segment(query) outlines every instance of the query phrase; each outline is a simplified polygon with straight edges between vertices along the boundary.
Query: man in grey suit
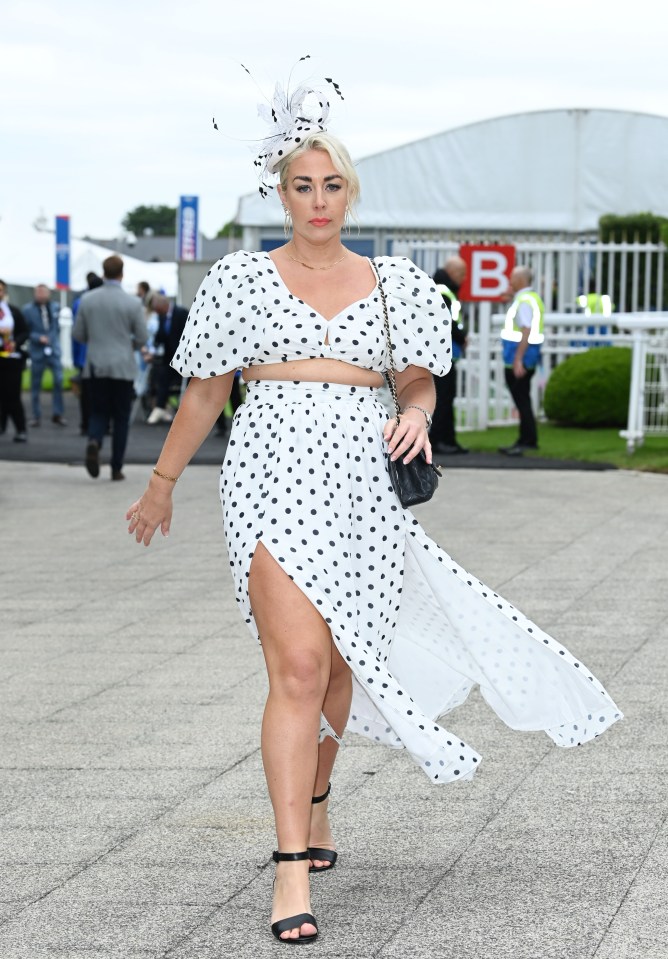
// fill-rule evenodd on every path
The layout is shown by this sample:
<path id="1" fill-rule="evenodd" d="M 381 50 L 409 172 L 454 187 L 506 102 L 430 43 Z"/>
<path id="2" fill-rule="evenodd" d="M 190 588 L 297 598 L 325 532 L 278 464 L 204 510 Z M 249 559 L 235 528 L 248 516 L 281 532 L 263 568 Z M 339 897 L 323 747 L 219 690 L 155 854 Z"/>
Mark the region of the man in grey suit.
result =
<path id="1" fill-rule="evenodd" d="M 148 334 L 141 300 L 122 291 L 123 261 L 119 256 L 112 255 L 103 262 L 104 285 L 91 291 L 81 299 L 73 332 L 74 339 L 88 346 L 83 377 L 89 380 L 90 398 L 90 413 L 85 462 L 88 473 L 95 479 L 99 474 L 99 453 L 111 421 L 112 435 L 111 480 L 124 480 L 122 469 L 127 441 L 137 367 L 134 352 L 147 342 Z"/>

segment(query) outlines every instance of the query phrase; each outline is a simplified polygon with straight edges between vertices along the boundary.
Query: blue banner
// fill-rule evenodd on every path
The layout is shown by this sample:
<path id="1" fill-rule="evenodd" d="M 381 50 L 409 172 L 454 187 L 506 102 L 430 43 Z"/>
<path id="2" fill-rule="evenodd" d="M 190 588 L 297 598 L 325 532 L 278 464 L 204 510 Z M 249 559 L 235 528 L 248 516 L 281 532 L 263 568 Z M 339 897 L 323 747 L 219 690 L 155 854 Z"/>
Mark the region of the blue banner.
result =
<path id="1" fill-rule="evenodd" d="M 62 290 L 68 290 L 70 287 L 70 217 L 65 215 L 56 217 L 56 288 Z"/>
<path id="2" fill-rule="evenodd" d="M 178 211 L 177 236 L 177 261 L 194 261 L 200 259 L 200 244 L 198 220 L 198 196 L 181 196 Z"/>

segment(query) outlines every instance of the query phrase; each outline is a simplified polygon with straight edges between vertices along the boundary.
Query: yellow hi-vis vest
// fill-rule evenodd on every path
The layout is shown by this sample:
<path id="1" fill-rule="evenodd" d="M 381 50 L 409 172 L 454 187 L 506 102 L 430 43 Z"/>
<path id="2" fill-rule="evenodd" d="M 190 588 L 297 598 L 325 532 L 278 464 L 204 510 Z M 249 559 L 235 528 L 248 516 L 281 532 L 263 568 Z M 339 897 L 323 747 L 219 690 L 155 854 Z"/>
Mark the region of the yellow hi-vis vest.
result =
<path id="1" fill-rule="evenodd" d="M 612 315 L 612 302 L 610 296 L 606 294 L 590 293 L 577 296 L 577 305 L 582 308 L 586 316 L 597 315 L 602 315 L 608 317 Z"/>
<path id="2" fill-rule="evenodd" d="M 504 328 L 501 333 L 501 338 L 508 341 L 519 343 L 522 338 L 522 330 L 515 322 L 519 306 L 524 303 L 530 304 L 532 311 L 532 320 L 528 342 L 531 346 L 544 343 L 544 337 L 543 333 L 545 308 L 542 300 L 536 292 L 527 290 L 517 295 L 507 312 Z"/>
<path id="3" fill-rule="evenodd" d="M 461 303 L 454 292 L 444 284 L 436 284 L 436 290 L 449 301 L 449 307 L 453 323 L 458 323 L 461 312 Z"/>

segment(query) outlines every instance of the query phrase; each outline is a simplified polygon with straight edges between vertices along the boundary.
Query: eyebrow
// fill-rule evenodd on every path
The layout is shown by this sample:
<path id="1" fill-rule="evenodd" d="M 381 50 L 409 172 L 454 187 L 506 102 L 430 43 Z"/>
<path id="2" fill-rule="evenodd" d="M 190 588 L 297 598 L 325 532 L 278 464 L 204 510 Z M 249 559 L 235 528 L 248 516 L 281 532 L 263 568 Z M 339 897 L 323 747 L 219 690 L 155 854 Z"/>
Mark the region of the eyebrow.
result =
<path id="1" fill-rule="evenodd" d="M 297 175 L 293 177 L 293 180 L 302 180 L 310 183 L 313 182 L 313 178 L 309 176 L 303 175 Z M 336 179 L 343 179 L 341 174 L 336 173 L 324 177 L 324 181 L 327 182 Z"/>

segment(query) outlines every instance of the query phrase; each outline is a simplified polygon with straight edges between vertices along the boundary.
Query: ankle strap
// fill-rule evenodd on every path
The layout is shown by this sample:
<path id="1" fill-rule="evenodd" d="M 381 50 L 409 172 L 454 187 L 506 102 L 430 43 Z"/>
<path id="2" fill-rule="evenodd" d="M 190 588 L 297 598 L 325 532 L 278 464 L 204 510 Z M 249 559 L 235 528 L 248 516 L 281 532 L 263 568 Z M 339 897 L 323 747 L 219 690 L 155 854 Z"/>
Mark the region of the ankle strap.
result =
<path id="1" fill-rule="evenodd" d="M 308 850 L 302 852 L 288 853 L 284 853 L 277 851 L 273 851 L 273 859 L 276 863 L 284 861 L 302 861 L 310 858 Z"/>
<path id="2" fill-rule="evenodd" d="M 326 800 L 329 796 L 331 792 L 331 782 L 330 782 L 327 789 L 325 793 L 320 796 L 312 798 L 311 802 L 314 804 L 320 803 Z"/>

